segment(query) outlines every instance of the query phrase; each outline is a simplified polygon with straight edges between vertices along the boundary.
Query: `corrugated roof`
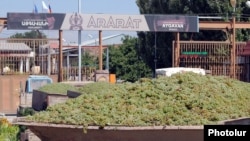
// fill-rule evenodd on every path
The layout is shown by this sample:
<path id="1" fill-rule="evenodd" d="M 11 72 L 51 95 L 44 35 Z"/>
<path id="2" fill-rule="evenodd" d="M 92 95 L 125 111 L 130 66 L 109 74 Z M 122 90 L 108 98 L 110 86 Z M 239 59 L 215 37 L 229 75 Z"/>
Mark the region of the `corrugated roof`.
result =
<path id="1" fill-rule="evenodd" d="M 24 43 L 0 43 L 0 51 L 31 51 L 31 48 Z"/>

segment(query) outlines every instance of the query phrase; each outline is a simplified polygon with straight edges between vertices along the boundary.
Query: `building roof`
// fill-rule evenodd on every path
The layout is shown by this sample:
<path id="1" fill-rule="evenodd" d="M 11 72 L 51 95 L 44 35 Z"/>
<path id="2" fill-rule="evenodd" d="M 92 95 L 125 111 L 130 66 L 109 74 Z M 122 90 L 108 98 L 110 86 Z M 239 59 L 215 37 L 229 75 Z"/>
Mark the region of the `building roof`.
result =
<path id="1" fill-rule="evenodd" d="M 0 43 L 0 51 L 31 51 L 31 48 L 24 43 Z"/>

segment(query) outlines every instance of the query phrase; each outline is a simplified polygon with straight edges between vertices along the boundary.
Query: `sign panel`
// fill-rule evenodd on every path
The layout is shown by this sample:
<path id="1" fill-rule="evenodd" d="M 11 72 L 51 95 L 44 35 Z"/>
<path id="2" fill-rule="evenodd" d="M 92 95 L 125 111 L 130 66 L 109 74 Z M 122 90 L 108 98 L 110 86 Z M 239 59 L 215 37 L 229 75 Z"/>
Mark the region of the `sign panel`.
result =
<path id="1" fill-rule="evenodd" d="M 7 29 L 16 30 L 58 30 L 60 29 L 65 16 L 65 14 L 61 14 L 43 13 L 7 13 Z"/>
<path id="2" fill-rule="evenodd" d="M 122 30 L 129 31 L 148 31 L 171 32 L 198 32 L 199 28 L 198 23 L 199 23 L 198 18 L 197 16 L 193 16 L 171 15 L 118 15 L 96 14 L 80 14 L 74 13 L 76 14 L 67 14 L 64 21 L 61 29 L 64 30 L 70 30 L 74 29 L 79 30 L 83 29 L 86 30 L 117 30 L 124 31 Z"/>
<path id="3" fill-rule="evenodd" d="M 142 15 L 117 15 L 97 14 L 82 14 L 80 15 L 76 13 L 74 14 L 67 14 L 63 23 L 62 28 L 64 30 L 80 29 L 89 30 L 107 30 L 134 31 L 149 31 L 145 17 Z"/>
<path id="4" fill-rule="evenodd" d="M 50 30 L 108 30 L 113 31 L 111 30 L 128 31 L 145 31 L 168 32 L 199 32 L 198 20 L 197 16 L 170 15 L 119 15 L 97 14 L 83 14 L 73 13 L 61 14 L 39 13 L 40 14 L 32 13 L 8 13 L 8 24 L 7 29 L 16 29 L 25 30 L 29 29 Z"/>
<path id="5" fill-rule="evenodd" d="M 149 27 L 150 31 L 171 32 L 198 32 L 199 30 L 199 29 L 198 22 L 199 24 L 198 18 L 197 16 L 193 16 L 175 15 L 145 15 L 146 20 Z"/>

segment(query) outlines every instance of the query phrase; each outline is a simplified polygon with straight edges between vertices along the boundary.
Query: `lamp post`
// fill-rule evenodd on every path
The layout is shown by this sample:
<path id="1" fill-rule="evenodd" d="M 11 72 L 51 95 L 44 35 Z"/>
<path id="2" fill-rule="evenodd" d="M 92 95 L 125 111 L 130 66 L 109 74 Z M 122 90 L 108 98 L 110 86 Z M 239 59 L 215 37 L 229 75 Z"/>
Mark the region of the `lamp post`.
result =
<path id="1" fill-rule="evenodd" d="M 235 52 L 236 54 L 236 47 L 235 40 L 236 36 L 235 31 L 235 13 L 237 0 L 230 0 L 230 3 L 233 8 L 232 23 L 232 44 L 231 59 L 231 76 L 234 78 L 236 78 L 235 73 L 235 69 L 236 57 Z"/>

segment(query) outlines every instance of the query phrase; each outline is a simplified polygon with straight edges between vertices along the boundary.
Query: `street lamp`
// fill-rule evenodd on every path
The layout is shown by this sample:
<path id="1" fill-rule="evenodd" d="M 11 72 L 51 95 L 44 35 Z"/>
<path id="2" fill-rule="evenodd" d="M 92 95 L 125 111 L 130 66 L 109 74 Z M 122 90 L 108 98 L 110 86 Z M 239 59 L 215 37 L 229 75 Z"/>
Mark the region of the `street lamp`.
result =
<path id="1" fill-rule="evenodd" d="M 94 43 L 95 41 L 94 46 L 96 47 L 97 44 L 95 43 L 97 42 L 96 39 L 97 38 L 94 38 L 92 34 L 88 34 L 88 36 L 90 39 L 94 39 Z"/>
<path id="2" fill-rule="evenodd" d="M 235 74 L 235 65 L 236 61 L 235 61 L 236 59 L 235 54 L 236 50 L 235 39 L 236 38 L 235 35 L 236 37 L 235 30 L 235 12 L 237 0 L 230 0 L 230 3 L 233 8 L 232 23 L 233 28 L 232 31 L 232 35 L 233 33 L 232 38 L 232 44 L 231 59 L 231 75 L 234 79 L 236 77 Z"/>

